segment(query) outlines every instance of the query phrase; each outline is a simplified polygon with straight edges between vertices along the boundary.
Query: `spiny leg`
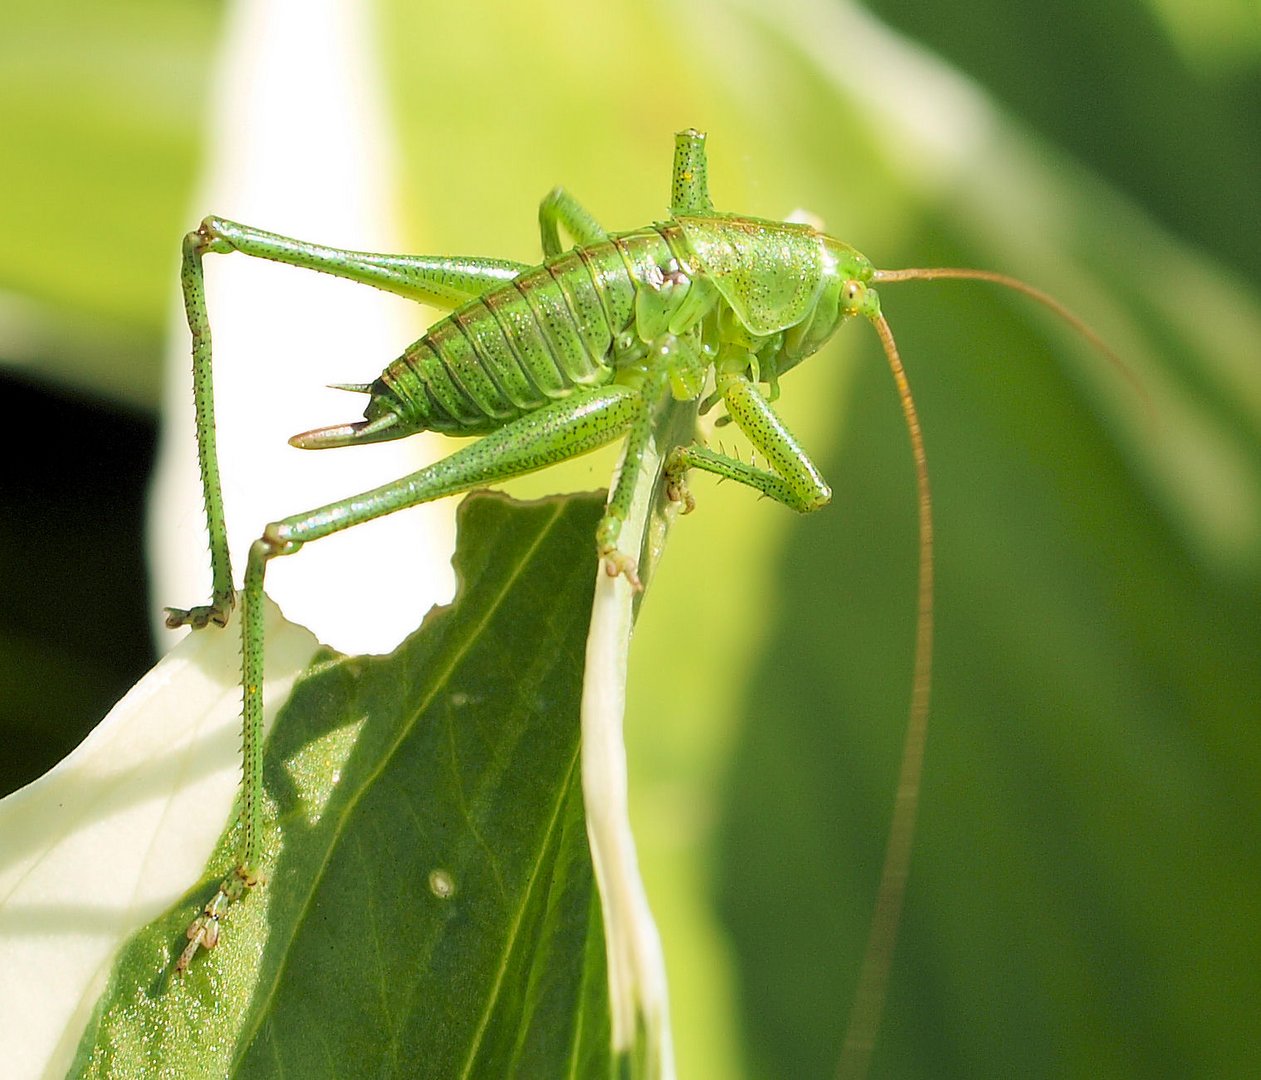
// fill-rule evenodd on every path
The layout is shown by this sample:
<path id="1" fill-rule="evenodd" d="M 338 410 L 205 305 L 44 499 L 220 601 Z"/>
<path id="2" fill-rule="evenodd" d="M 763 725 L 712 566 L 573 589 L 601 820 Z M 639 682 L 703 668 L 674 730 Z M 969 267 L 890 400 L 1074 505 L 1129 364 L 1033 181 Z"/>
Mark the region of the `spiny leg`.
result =
<path id="1" fill-rule="evenodd" d="M 187 609 L 167 608 L 166 625 L 171 629 L 184 625 L 199 629 L 212 622 L 221 626 L 226 625 L 235 597 L 224 515 L 217 453 L 213 387 L 211 334 L 206 305 L 202 261 L 203 252 L 210 249 L 210 241 L 200 230 L 188 233 L 183 241 L 181 280 L 187 320 L 191 334 L 195 419 L 199 464 L 211 553 L 212 591 L 210 604 Z"/>
<path id="2" fill-rule="evenodd" d="M 333 248 L 304 242 L 211 216 L 184 238 L 181 280 L 192 345 L 194 393 L 199 460 L 211 553 L 212 595 L 210 604 L 189 609 L 167 608 L 166 625 L 172 629 L 186 624 L 196 629 L 212 623 L 225 626 L 234 602 L 234 596 L 217 456 L 213 385 L 211 332 L 207 312 L 202 261 L 204 253 L 239 253 L 338 276 L 445 308 L 454 308 L 511 279 L 528 267 L 519 263 L 495 259 L 374 254 Z"/>
<path id="3" fill-rule="evenodd" d="M 632 420 L 617 480 L 596 531 L 596 543 L 597 553 L 610 576 L 624 575 L 634 590 L 641 591 L 643 587 L 638 574 L 638 561 L 636 555 L 618 552 L 617 542 L 624 524 L 630 512 L 639 473 L 653 434 L 653 409 L 646 407 Z"/>
<path id="4" fill-rule="evenodd" d="M 571 397 L 527 415 L 415 473 L 366 492 L 268 525 L 249 552 L 242 594 L 243 765 L 241 811 L 242 842 L 239 863 L 187 930 L 189 943 L 177 961 L 176 972 L 184 972 L 199 948 L 212 948 L 219 939 L 219 919 L 226 908 L 259 880 L 263 835 L 263 590 L 266 564 L 272 558 L 295 553 L 308 542 L 412 506 L 534 471 L 593 450 L 641 427 L 649 409 L 642 391 L 628 386 L 612 385 L 593 390 L 576 391 Z"/>
<path id="5" fill-rule="evenodd" d="M 637 556 L 617 551 L 617 543 L 623 525 L 630 512 L 638 477 L 652 440 L 656 406 L 671 397 L 679 401 L 699 398 L 704 382 L 706 366 L 692 335 L 678 335 L 666 332 L 654 340 L 639 372 L 641 394 L 646 406 L 630 427 L 618 477 L 597 531 L 597 551 L 610 576 L 624 575 L 637 592 L 643 587 L 638 577 Z"/>
<path id="6" fill-rule="evenodd" d="M 591 213 L 587 210 L 565 189 L 556 186 L 542 201 L 539 210 L 539 222 L 542 248 L 545 259 L 561 254 L 563 249 L 559 235 L 559 226 L 563 226 L 577 246 L 586 246 L 605 240 L 608 234 Z"/>
<path id="7" fill-rule="evenodd" d="M 831 496 L 830 488 L 815 465 L 754 384 L 744 374 L 719 375 L 718 388 L 731 418 L 768 461 L 774 471 L 763 469 L 701 446 L 680 447 L 673 452 L 667 464 L 671 488 L 687 500 L 683 476 L 691 468 L 698 468 L 751 487 L 799 512 L 810 512 L 827 504 Z"/>

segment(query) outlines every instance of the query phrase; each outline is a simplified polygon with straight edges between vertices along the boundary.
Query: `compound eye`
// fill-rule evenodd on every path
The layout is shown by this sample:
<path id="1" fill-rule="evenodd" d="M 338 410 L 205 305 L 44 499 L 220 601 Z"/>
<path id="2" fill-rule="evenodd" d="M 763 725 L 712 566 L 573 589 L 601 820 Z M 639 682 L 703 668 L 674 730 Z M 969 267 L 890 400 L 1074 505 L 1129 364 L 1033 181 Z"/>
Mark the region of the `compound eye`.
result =
<path id="1" fill-rule="evenodd" d="M 851 312 L 858 311 L 863 307 L 867 291 L 865 283 L 855 279 L 850 279 L 844 283 L 842 290 L 843 302 L 844 307 Z"/>

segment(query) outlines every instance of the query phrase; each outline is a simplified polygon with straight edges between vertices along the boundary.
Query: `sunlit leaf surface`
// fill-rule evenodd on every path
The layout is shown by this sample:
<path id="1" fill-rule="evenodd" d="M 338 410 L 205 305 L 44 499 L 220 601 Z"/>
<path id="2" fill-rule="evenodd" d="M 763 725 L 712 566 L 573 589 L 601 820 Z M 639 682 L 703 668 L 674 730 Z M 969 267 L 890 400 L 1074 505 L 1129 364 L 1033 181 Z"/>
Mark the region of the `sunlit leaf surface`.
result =
<path id="1" fill-rule="evenodd" d="M 176 1068 L 183 1075 L 593 1076 L 606 1069 L 609 1045 L 603 941 L 583 822 L 578 756 L 578 697 L 593 578 L 592 537 L 603 499 L 589 496 L 520 506 L 495 497 L 471 499 L 460 516 L 465 543 L 456 558 L 462 589 L 452 607 L 437 611 L 392 657 L 326 659 L 299 686 L 268 740 L 267 787 L 277 822 L 267 850 L 267 883 L 229 911 L 220 947 L 196 960 L 182 981 L 170 974 L 182 931 L 231 861 L 231 849 L 221 847 L 210 873 L 178 908 L 140 934 L 124 953 L 81 1049 L 80 1076 L 141 1076 Z"/>

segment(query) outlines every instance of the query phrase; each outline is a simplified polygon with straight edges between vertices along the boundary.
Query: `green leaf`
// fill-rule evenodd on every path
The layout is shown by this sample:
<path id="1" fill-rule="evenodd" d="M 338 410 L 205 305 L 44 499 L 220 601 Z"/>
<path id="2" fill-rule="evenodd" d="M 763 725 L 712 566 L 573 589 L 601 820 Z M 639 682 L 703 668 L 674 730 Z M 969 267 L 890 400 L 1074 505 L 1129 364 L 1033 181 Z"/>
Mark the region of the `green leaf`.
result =
<path id="1" fill-rule="evenodd" d="M 967 166 L 907 221 L 901 246 L 881 238 L 880 265 L 999 265 L 1081 306 L 1137 373 L 1151 411 L 1132 387 L 1102 393 L 1107 365 L 1019 298 L 962 284 L 880 289 L 919 407 L 935 495 L 937 644 L 922 796 L 902 925 L 871 1077 L 1210 1077 L 1248 1075 L 1261 1054 L 1261 936 L 1255 914 L 1261 889 L 1261 728 L 1261 531 L 1257 530 L 1261 464 L 1256 290 L 1231 279 L 1220 254 L 1179 242 L 1158 224 L 1147 182 L 1177 173 L 1134 164 L 1127 198 L 1015 127 L 969 146 Z M 819 464 L 834 487 L 834 505 L 800 524 L 781 556 L 768 650 L 748 672 L 744 721 L 723 809 L 718 899 L 738 957 L 750 1076 L 834 1076 L 857 983 L 889 830 L 909 688 L 914 631 L 915 497 L 906 432 L 887 377 L 873 356 L 857 373 L 834 425 L 842 440 Z M 972 54 L 1020 73 L 1016 94 L 1078 124 L 1077 143 L 1138 160 L 1142 143 L 1161 136 L 1160 156 L 1189 171 L 1170 225 L 1182 237 L 1223 204 L 1187 206 L 1186 192 L 1206 189 L 1199 140 L 1165 141 L 1187 118 L 1154 129 L 1130 71 L 1151 67 L 1151 54 L 1103 37 L 1095 64 L 1071 40 L 1106 25 L 1132 32 L 1120 10 L 1078 5 L 1051 13 L 981 6 L 945 20 L 915 5 L 881 3 L 916 15 L 922 34 L 966 39 Z M 1168 98 L 1205 103 L 1195 85 L 1160 65 Z M 921 87 L 901 87 L 920 112 L 935 102 Z M 1228 162 L 1252 136 L 1231 120 L 1241 138 L 1220 155 Z M 803 54 L 823 36 L 815 24 L 799 37 Z M 797 401 L 802 383 L 795 372 L 783 399 Z M 1240 239 L 1256 230 L 1255 216 L 1236 222 Z M 900 131 L 903 159 L 923 171 Z M 1204 118 L 1211 132 L 1229 113 Z"/>
<path id="2" fill-rule="evenodd" d="M 185 928 L 233 862 L 233 829 L 226 832 L 206 877 L 172 911 L 137 935 L 124 952 L 80 1048 L 74 1076 L 152 1075 L 181 1061 L 184 1075 L 592 1076 L 608 1072 L 609 1036 L 603 936 L 584 828 L 579 761 L 579 700 L 593 581 L 592 535 L 604 501 L 594 494 L 519 505 L 501 496 L 479 495 L 461 507 L 460 594 L 389 657 L 327 657 L 299 684 L 268 738 L 266 782 L 275 824 L 266 859 L 267 883 L 228 910 L 219 947 L 198 957 L 183 980 L 170 973 Z M 385 567 L 370 587 L 389 588 Z"/>

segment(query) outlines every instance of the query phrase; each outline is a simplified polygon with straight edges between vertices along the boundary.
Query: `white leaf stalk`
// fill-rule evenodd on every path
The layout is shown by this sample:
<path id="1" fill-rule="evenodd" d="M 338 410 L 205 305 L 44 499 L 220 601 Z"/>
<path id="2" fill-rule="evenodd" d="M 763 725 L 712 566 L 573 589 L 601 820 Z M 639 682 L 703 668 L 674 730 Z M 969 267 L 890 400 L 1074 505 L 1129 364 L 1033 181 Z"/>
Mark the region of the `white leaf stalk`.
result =
<path id="1" fill-rule="evenodd" d="M 581 715 L 582 735 L 582 775 L 587 831 L 602 908 L 607 955 L 613 1049 L 616 1054 L 643 1060 L 649 1080 L 674 1080 L 675 1074 L 666 969 L 662 945 L 639 870 L 629 813 L 626 753 L 623 732 L 629 650 L 637 596 L 624 576 L 611 577 L 599 566 L 586 653 Z M 693 440 L 697 404 L 670 402 L 663 408 L 637 481 L 630 515 L 623 528 L 618 549 L 637 558 L 642 581 L 648 582 L 676 508 L 663 495 L 661 470 L 666 456 L 675 445 Z"/>

